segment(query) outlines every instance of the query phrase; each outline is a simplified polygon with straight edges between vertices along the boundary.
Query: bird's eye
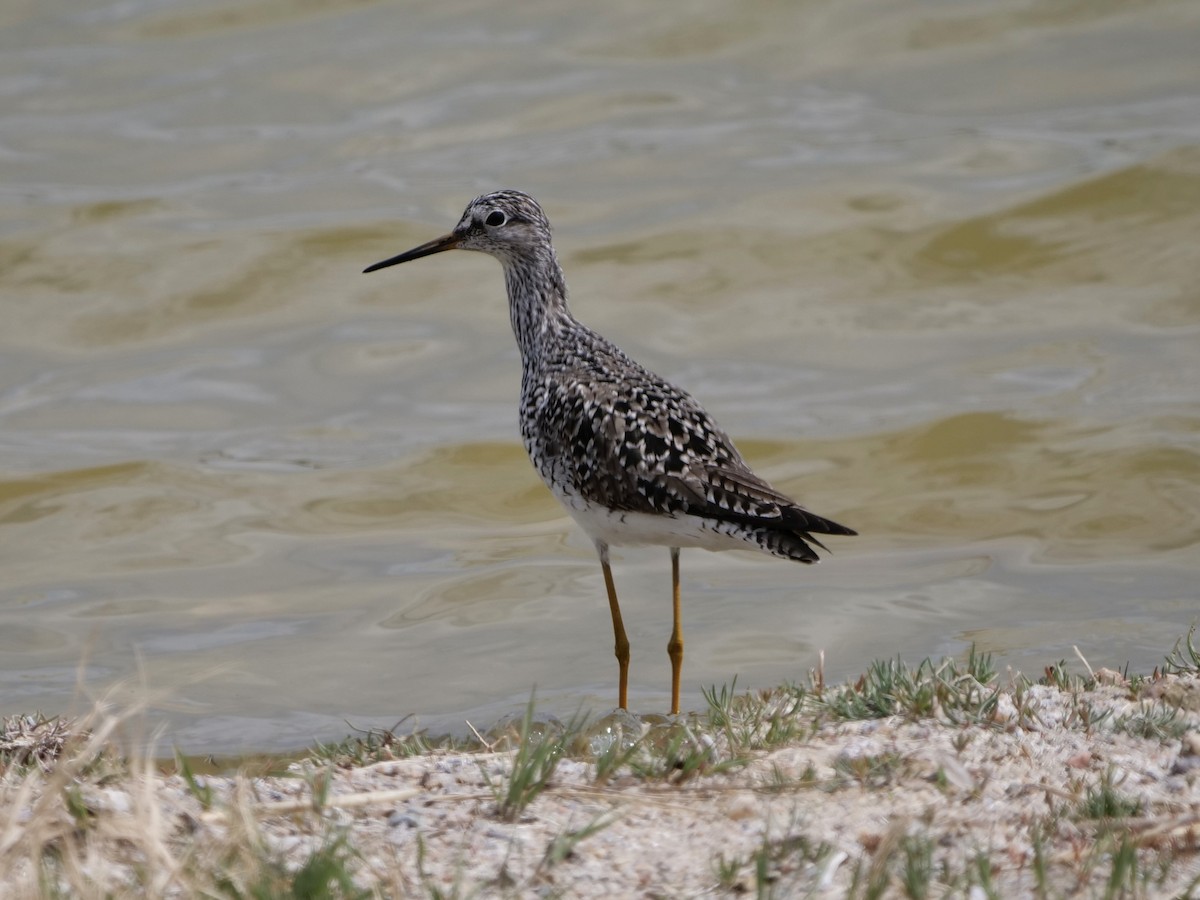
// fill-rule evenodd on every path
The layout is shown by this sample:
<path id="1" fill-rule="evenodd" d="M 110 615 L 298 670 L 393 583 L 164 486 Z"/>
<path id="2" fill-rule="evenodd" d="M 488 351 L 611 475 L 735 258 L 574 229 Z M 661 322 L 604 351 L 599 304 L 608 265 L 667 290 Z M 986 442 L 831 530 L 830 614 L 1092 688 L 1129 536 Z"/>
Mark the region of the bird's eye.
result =
<path id="1" fill-rule="evenodd" d="M 485 220 L 485 224 L 492 227 L 496 227 L 504 225 L 507 220 L 505 214 L 501 211 L 497 210 L 490 213 Z"/>

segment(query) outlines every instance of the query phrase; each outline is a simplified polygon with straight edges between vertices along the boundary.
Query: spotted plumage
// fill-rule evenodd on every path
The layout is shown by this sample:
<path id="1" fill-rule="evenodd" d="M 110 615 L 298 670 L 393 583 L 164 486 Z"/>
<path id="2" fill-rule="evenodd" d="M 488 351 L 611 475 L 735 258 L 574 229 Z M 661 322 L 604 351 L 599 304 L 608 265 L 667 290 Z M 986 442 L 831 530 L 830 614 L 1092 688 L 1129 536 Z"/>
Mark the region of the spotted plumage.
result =
<path id="1" fill-rule="evenodd" d="M 473 199 L 452 233 L 368 268 L 367 272 L 453 248 L 482 251 L 497 257 L 504 267 L 511 321 L 522 359 L 521 434 L 529 457 L 551 490 L 596 543 L 605 575 L 621 667 L 620 706 L 625 708 L 628 651 L 608 561 L 609 544 L 659 544 L 671 547 L 676 623 L 669 646 L 673 667 L 672 712 L 678 712 L 682 639 L 679 619 L 678 548 L 699 546 L 707 549 L 756 548 L 780 557 L 806 563 L 819 560 L 813 545 L 824 547 L 812 534 L 854 535 L 855 531 L 809 512 L 753 473 L 728 436 L 690 395 L 638 364 L 611 342 L 577 321 L 568 309 L 566 283 L 552 244 L 550 224 L 535 199 L 519 191 L 497 191 Z"/>

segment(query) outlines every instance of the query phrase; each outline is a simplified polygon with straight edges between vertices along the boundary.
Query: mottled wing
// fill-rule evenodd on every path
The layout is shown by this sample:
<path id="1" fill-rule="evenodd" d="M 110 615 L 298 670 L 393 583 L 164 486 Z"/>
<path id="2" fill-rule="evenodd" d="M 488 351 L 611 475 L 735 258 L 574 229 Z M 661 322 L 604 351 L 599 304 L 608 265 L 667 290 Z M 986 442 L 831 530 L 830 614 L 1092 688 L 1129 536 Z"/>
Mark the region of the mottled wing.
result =
<path id="1" fill-rule="evenodd" d="M 556 460 L 554 473 L 542 472 L 551 480 L 556 476 L 589 501 L 619 510 L 668 515 L 687 515 L 748 526 L 758 540 L 764 531 L 782 531 L 818 543 L 808 532 L 854 534 L 851 530 L 808 512 L 752 473 L 727 435 L 689 395 L 623 356 L 620 365 L 602 365 L 546 382 L 538 434 L 558 434 L 558 446 L 544 448 Z M 810 549 L 779 554 L 811 562 L 816 558 Z"/>
<path id="2" fill-rule="evenodd" d="M 703 502 L 703 488 L 694 474 L 716 453 L 728 458 L 728 438 L 716 442 L 710 422 L 680 417 L 678 392 L 649 376 L 624 367 L 618 380 L 612 366 L 604 366 L 584 371 L 551 372 L 525 389 L 534 415 L 523 420 L 527 450 L 549 484 L 561 484 L 590 502 L 616 510 L 663 514 L 684 514 L 690 505 Z"/>

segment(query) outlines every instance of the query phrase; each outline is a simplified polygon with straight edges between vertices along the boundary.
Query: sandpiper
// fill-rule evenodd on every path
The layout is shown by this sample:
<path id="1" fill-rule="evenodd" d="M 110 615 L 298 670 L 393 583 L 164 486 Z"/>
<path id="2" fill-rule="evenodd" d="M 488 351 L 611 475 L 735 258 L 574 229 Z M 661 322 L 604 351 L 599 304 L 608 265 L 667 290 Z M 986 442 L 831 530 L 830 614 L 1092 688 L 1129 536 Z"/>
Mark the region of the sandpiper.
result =
<path id="1" fill-rule="evenodd" d="M 521 434 L 531 461 L 553 494 L 594 541 L 602 568 L 611 613 L 619 671 L 619 707 L 627 709 L 629 648 L 610 567 L 609 545 L 652 544 L 670 548 L 674 623 L 667 647 L 672 669 L 671 714 L 679 714 L 683 650 L 679 564 L 680 547 L 699 547 L 711 550 L 756 548 L 779 557 L 809 564 L 819 561 L 812 544 L 827 550 L 812 534 L 853 535 L 857 532 L 806 510 L 753 473 L 729 437 L 690 395 L 642 366 L 607 339 L 577 321 L 568 308 L 566 283 L 552 244 L 550 224 L 539 204 L 525 192 L 504 190 L 483 194 L 469 203 L 456 227 L 448 234 L 364 269 L 366 273 L 451 249 L 482 251 L 498 258 L 504 269 L 511 323 L 522 356 Z"/>

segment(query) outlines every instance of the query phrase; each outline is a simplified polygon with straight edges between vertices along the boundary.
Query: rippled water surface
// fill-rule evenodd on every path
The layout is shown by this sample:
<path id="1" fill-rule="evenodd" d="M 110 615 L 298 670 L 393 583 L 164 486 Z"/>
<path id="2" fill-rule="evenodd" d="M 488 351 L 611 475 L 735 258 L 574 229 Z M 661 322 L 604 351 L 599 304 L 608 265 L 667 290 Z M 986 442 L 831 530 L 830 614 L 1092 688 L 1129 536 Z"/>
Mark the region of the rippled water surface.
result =
<path id="1" fill-rule="evenodd" d="M 827 678 L 855 675 L 874 657 L 961 653 L 972 643 L 1030 674 L 1081 649 L 1094 664 L 1151 669 L 1200 611 L 1200 5 L 1185 3 L 858 2 L 721 4 L 391 3 L 267 0 L 49 0 L 0 8 L 0 712 L 67 711 L 116 683 L 119 699 L 151 693 L 151 719 L 191 753 L 290 748 L 414 714 L 433 728 L 488 722 L 522 704 L 534 684 L 548 709 L 612 708 L 616 673 L 601 575 L 592 550 L 537 480 L 516 438 L 519 367 L 496 262 L 475 254 L 447 254 L 362 278 L 363 266 L 447 231 L 471 195 L 503 185 L 531 190 L 551 215 L 576 314 L 703 401 L 765 477 L 863 536 L 831 541 L 833 557 L 810 569 L 751 554 L 684 553 L 685 705 L 700 706 L 700 686 L 732 680 L 746 687 L 803 679 L 824 649 Z M 671 593 L 665 549 L 621 550 L 614 567 L 633 647 L 632 702 L 646 712 L 666 707 Z"/>

